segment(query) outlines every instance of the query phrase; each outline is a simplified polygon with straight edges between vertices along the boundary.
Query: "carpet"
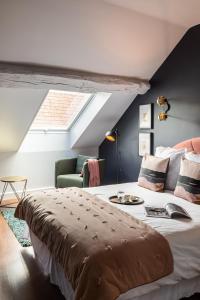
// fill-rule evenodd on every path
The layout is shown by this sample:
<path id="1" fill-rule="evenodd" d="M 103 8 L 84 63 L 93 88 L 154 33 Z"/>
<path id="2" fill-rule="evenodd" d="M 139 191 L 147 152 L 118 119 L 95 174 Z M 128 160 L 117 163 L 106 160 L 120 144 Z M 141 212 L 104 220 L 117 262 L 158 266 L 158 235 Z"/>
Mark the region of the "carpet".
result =
<path id="1" fill-rule="evenodd" d="M 1 208 L 0 212 L 6 221 L 13 232 L 18 241 L 21 245 L 22 247 L 26 247 L 31 246 L 31 242 L 29 232 L 28 227 L 25 221 L 18 219 L 14 217 L 15 208 Z"/>

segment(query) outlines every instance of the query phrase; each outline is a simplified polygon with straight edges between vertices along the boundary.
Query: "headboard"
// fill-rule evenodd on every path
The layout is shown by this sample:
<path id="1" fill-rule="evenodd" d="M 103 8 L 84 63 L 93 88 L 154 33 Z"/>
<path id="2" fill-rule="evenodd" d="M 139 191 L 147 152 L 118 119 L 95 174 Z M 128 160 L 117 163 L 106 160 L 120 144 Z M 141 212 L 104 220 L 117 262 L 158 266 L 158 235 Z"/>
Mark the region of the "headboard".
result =
<path id="1" fill-rule="evenodd" d="M 200 137 L 196 137 L 198 138 L 193 138 L 182 142 L 174 146 L 174 148 L 178 149 L 183 148 L 187 148 L 188 151 L 194 151 L 199 154 L 200 154 Z"/>

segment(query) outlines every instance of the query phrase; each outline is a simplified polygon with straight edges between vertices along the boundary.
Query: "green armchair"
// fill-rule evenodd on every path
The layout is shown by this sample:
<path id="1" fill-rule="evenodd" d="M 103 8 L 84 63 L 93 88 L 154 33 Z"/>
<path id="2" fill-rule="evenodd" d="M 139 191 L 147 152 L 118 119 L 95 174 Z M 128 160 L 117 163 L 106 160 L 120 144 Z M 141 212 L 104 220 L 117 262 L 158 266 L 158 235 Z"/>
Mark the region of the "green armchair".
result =
<path id="1" fill-rule="evenodd" d="M 55 165 L 55 186 L 56 188 L 77 187 L 81 188 L 84 187 L 89 187 L 89 175 L 88 164 L 85 160 L 93 158 L 95 157 L 91 157 L 82 155 L 78 155 L 78 157 L 76 158 L 63 159 L 56 162 Z M 98 160 L 99 164 L 100 176 L 100 181 L 102 185 L 104 172 L 105 164 L 105 159 L 100 159 Z M 82 178 L 80 175 L 82 170 L 83 174 Z"/>

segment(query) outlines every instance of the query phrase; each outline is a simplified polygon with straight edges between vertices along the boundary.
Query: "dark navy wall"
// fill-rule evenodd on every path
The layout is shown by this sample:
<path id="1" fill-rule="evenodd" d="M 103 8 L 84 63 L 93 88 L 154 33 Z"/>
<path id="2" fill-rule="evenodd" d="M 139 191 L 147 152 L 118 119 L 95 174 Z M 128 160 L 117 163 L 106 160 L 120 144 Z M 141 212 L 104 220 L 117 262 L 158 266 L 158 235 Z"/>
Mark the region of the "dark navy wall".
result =
<path id="1" fill-rule="evenodd" d="M 138 155 L 138 138 L 139 130 L 138 126 L 139 108 L 140 104 L 154 103 L 154 129 L 152 130 L 154 138 L 153 148 L 159 145 L 168 146 L 172 146 L 179 142 L 193 137 L 200 136 L 200 24 L 190 29 L 151 79 L 151 89 L 144 95 L 137 96 L 131 105 L 116 125 L 119 131 L 119 180 L 121 182 L 136 181 L 139 173 L 141 159 Z M 107 165 L 106 172 L 105 183 L 111 183 L 115 182 L 116 176 L 116 164 L 115 145 L 105 140 L 99 148 L 100 157 L 106 158 Z M 171 107 L 167 121 L 160 122 L 157 118 L 159 107 L 155 104 L 157 97 L 162 95 L 167 97 L 170 103 Z"/>

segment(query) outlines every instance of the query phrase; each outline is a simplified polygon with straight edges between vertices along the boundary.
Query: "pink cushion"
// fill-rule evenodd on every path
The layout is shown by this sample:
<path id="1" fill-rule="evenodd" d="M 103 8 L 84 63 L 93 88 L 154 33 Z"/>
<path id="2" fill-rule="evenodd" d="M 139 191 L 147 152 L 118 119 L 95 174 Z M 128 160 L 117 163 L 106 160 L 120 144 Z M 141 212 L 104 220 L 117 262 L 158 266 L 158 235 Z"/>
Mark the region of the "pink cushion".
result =
<path id="1" fill-rule="evenodd" d="M 141 168 L 138 180 L 138 185 L 156 192 L 162 192 L 164 189 L 165 182 L 167 173 L 167 169 L 169 162 L 169 158 L 162 158 L 149 155 L 146 154 L 143 158 L 141 166 Z"/>
<path id="2" fill-rule="evenodd" d="M 174 195 L 176 196 L 184 199 L 197 204 L 200 204 L 200 188 L 199 190 L 200 182 L 200 164 L 196 162 L 191 161 L 184 158 L 182 158 L 181 163 L 180 171 L 175 191 L 174 190 Z"/>
<path id="3" fill-rule="evenodd" d="M 174 146 L 174 148 L 179 149 L 183 148 L 187 148 L 187 151 L 195 151 L 195 152 L 200 154 L 200 137 L 196 137 L 198 138 L 193 138 L 182 142 Z"/>

